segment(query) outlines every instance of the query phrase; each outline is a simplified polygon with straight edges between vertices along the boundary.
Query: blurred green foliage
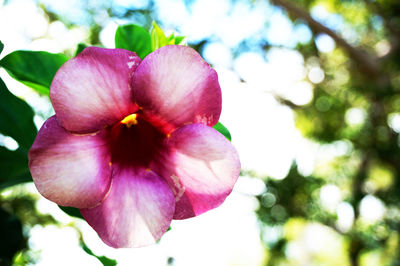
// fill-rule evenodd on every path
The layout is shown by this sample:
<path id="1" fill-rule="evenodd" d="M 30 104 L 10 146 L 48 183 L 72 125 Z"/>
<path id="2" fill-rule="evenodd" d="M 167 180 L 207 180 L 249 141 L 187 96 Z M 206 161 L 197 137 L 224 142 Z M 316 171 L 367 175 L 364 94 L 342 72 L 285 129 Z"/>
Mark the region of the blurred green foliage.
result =
<path id="1" fill-rule="evenodd" d="M 347 252 L 348 260 L 342 264 L 357 265 L 400 265 L 400 204 L 400 153 L 398 129 L 390 123 L 390 117 L 399 112 L 398 98 L 400 88 L 397 80 L 400 75 L 400 11 L 400 3 L 396 1 L 345 1 L 331 0 L 283 1 L 277 0 L 272 2 L 285 10 L 294 22 L 300 19 L 306 22 L 314 34 L 311 42 L 295 47 L 304 56 L 306 67 L 316 66 L 323 69 L 326 78 L 320 83 L 315 85 L 313 99 L 307 106 L 297 106 L 289 102 L 284 102 L 294 109 L 296 117 L 296 125 L 302 134 L 323 146 L 344 143 L 349 147 L 345 155 L 337 156 L 316 166 L 312 174 L 304 177 L 294 166 L 284 180 L 273 182 L 267 178 L 265 182 L 269 191 L 259 197 L 260 207 L 257 213 L 265 229 L 275 224 L 287 225 L 300 218 L 304 221 L 315 221 L 332 229 L 347 242 L 348 248 Z M 324 186 L 330 184 L 340 188 L 343 202 L 351 204 L 354 215 L 354 221 L 348 229 L 339 228 L 337 212 L 331 212 L 322 206 L 321 201 Z M 343 38 L 343 32 L 337 32 L 326 27 L 322 21 L 317 21 L 307 14 L 317 5 L 324 6 L 330 13 L 341 16 L 344 20 L 344 29 L 354 31 L 353 37 Z M 368 222 L 361 217 L 361 203 L 370 196 L 384 203 L 385 212 L 381 221 Z M 290 263 L 285 252 L 289 247 L 288 238 L 282 235 L 273 246 L 266 241 L 267 247 L 274 253 L 267 265 L 276 265 L 282 263 Z M 337 46 L 331 53 L 321 53 L 314 44 L 319 33 L 327 34 L 335 40 Z M 342 265 L 325 261 L 322 265 Z M 276 206 L 280 208 L 278 212 L 273 210 Z M 387 49 L 382 51 L 383 43 Z M 383 22 L 378 27 L 377 21 Z"/>
<path id="2" fill-rule="evenodd" d="M 2 241 L 0 241 L 0 265 L 5 265 L 10 264 L 13 258 L 15 253 L 21 249 L 24 245 L 23 241 L 24 239 L 22 232 L 22 224 L 19 219 L 15 216 L 0 208 L 0 232 L 2 237 Z"/>

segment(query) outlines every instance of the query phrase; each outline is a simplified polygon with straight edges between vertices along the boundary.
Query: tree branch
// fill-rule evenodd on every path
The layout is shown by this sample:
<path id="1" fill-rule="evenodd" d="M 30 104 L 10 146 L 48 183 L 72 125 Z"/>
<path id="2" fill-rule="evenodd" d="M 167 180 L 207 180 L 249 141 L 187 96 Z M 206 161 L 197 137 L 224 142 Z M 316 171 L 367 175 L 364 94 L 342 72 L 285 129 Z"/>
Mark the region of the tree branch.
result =
<path id="1" fill-rule="evenodd" d="M 310 28 L 315 32 L 324 33 L 330 36 L 336 43 L 340 47 L 347 51 L 350 57 L 356 64 L 362 72 L 369 76 L 377 76 L 379 73 L 379 69 L 378 60 L 360 48 L 354 47 L 341 37 L 332 30 L 313 19 L 309 13 L 301 8 L 290 2 L 285 0 L 271 0 L 272 3 L 283 8 L 294 17 L 305 20 Z"/>
<path id="2" fill-rule="evenodd" d="M 293 110 L 300 108 L 302 106 L 297 105 L 291 101 L 280 96 L 280 95 L 273 93 L 271 93 L 272 95 L 275 99 L 277 101 L 281 104 L 286 106 L 292 109 Z"/>

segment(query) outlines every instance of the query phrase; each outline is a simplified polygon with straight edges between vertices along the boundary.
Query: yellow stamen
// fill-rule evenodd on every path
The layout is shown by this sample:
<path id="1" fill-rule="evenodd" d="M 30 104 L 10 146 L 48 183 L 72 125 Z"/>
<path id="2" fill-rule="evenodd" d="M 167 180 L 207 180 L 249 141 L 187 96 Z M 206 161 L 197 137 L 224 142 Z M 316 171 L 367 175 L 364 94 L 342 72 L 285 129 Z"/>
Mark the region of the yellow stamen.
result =
<path id="1" fill-rule="evenodd" d="M 136 117 L 137 119 L 137 114 L 133 114 L 126 116 L 122 121 L 121 119 L 121 123 L 126 125 L 129 129 L 132 125 L 136 125 L 138 123 Z"/>

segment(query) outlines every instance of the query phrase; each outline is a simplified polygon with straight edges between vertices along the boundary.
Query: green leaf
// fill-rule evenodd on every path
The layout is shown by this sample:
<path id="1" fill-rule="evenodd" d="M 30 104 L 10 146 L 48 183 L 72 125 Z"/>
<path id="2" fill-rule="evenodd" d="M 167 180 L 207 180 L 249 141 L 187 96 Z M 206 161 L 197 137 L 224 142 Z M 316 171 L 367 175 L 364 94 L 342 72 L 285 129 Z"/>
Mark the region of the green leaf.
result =
<path id="1" fill-rule="evenodd" d="M 82 240 L 80 244 L 82 248 L 87 254 L 88 254 L 98 259 L 102 264 L 102 265 L 107 266 L 113 266 L 117 265 L 117 261 L 114 260 L 106 257 L 105 256 L 101 256 L 95 255 L 83 241 Z"/>
<path id="2" fill-rule="evenodd" d="M 167 37 L 167 45 L 186 45 L 186 37 L 184 36 L 175 36 L 173 32 L 171 35 Z"/>
<path id="3" fill-rule="evenodd" d="M 79 43 L 77 47 L 77 49 L 75 53 L 75 57 L 76 56 L 80 53 L 87 47 L 89 46 L 83 43 Z"/>
<path id="4" fill-rule="evenodd" d="M 0 55 L 3 50 L 4 46 L 4 45 L 0 40 Z"/>
<path id="5" fill-rule="evenodd" d="M 61 205 L 57 206 L 63 211 L 69 215 L 77 218 L 84 219 L 80 212 L 78 208 L 63 206 L 59 206 Z"/>
<path id="6" fill-rule="evenodd" d="M 16 151 L 10 151 L 4 147 L 0 146 L 0 189 L 8 187 L 14 185 L 26 182 L 33 181 L 29 171 L 28 164 L 28 160 L 27 153 L 18 148 Z"/>
<path id="7" fill-rule="evenodd" d="M 168 44 L 167 39 L 162 29 L 153 21 L 153 27 L 151 32 L 152 50 L 153 51 L 154 51 Z"/>
<path id="8" fill-rule="evenodd" d="M 153 51 L 163 46 L 168 45 L 186 45 L 186 37 L 182 36 L 177 36 L 173 33 L 167 37 L 166 38 L 165 34 L 161 28 L 153 21 L 153 27 L 151 32 L 152 48 Z"/>
<path id="9" fill-rule="evenodd" d="M 34 89 L 34 90 L 40 94 L 44 95 L 48 95 L 49 93 L 49 88 L 32 82 L 26 81 L 22 81 L 20 80 L 21 83 L 29 87 Z M 13 76 L 13 75 L 9 73 L 13 78 L 19 80 Z"/>
<path id="10" fill-rule="evenodd" d="M 166 41 L 168 45 L 172 45 L 175 44 L 175 37 L 173 32 L 170 36 L 168 36 Z"/>
<path id="11" fill-rule="evenodd" d="M 5 56 L 0 62 L 0 66 L 6 69 L 9 74 L 15 79 L 34 89 L 43 94 L 48 94 L 51 82 L 56 72 L 60 67 L 64 63 L 68 60 L 68 57 L 62 54 L 56 54 L 40 51 L 25 51 L 19 50 Z"/>
<path id="12" fill-rule="evenodd" d="M 7 88 L 4 82 L 0 78 L 0 133 L 12 137 L 16 141 L 17 141 L 21 149 L 27 151 L 31 146 L 36 136 L 37 130 L 33 122 L 34 113 L 30 106 L 24 101 L 20 99 L 11 93 Z"/>
<path id="13" fill-rule="evenodd" d="M 116 32 L 115 39 L 115 47 L 124 49 L 129 50 L 134 52 L 142 59 L 150 53 L 152 52 L 152 40 L 150 35 L 148 31 L 142 27 L 132 24 L 127 25 L 119 26 Z"/>
<path id="14" fill-rule="evenodd" d="M 231 135 L 229 131 L 222 123 L 218 122 L 214 127 L 213 125 L 213 128 L 220 132 L 223 135 L 230 141 L 231 141 Z"/>
<path id="15" fill-rule="evenodd" d="M 176 36 L 174 40 L 176 45 L 186 45 L 186 37 L 184 36 Z"/>

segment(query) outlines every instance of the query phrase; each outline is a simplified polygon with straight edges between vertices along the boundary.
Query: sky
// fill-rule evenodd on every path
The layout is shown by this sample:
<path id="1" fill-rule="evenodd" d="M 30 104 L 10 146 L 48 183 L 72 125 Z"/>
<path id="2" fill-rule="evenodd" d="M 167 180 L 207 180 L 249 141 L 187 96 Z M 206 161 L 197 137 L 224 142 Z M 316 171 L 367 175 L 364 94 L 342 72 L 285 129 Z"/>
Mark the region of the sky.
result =
<path id="1" fill-rule="evenodd" d="M 227 0 L 214 1 L 210 0 L 193 1 L 187 6 L 180 0 L 156 0 L 155 4 L 156 16 L 163 28 L 187 36 L 189 43 L 196 43 L 206 38 L 210 40 L 202 51 L 202 55 L 217 71 L 223 95 L 223 107 L 220 121 L 231 131 L 232 142 L 239 152 L 243 170 L 252 170 L 257 176 L 284 179 L 295 159 L 303 175 L 311 174 L 317 164 L 346 152 L 346 143 L 323 147 L 303 138 L 295 126 L 294 115 L 291 109 L 280 104 L 276 99 L 277 95 L 300 105 L 305 105 L 313 99 L 313 87 L 324 80 L 324 72 L 315 60 L 305 60 L 302 55 L 293 49 L 297 43 L 308 43 L 312 35 L 307 26 L 301 23 L 293 26 L 283 11 L 270 5 L 265 1 L 256 1 L 251 5 L 244 1 L 235 1 L 233 5 Z M 85 241 L 94 253 L 116 259 L 122 265 L 165 265 L 169 257 L 174 257 L 174 265 L 261 265 L 264 258 L 264 248 L 261 244 L 259 226 L 254 212 L 257 208 L 257 202 L 254 197 L 266 191 L 264 183 L 258 179 L 242 175 L 236 185 L 234 191 L 222 206 L 198 217 L 181 221 L 173 221 L 171 228 L 157 245 L 138 249 L 127 249 L 115 250 L 106 246 L 86 223 L 72 218 L 60 211 L 56 205 L 41 197 L 38 202 L 39 211 L 53 215 L 66 226 L 60 228 L 53 225 L 44 227 L 38 226 L 32 228 L 29 243 L 31 249 L 41 254 L 38 265 L 70 265 L 74 264 L 100 265 L 98 261 L 84 253 L 78 244 L 78 235 L 75 229 L 66 225 L 73 223 L 82 230 Z M 5 6 L 0 0 L 0 26 L 0 38 L 5 45 L 2 56 L 19 49 L 42 50 L 55 53 L 75 48 L 78 43 L 84 42 L 88 34 L 87 24 L 93 21 L 101 26 L 100 40 L 105 47 L 114 48 L 114 32 L 118 26 L 132 21 L 112 19 L 99 9 L 91 18 L 82 10 L 84 1 L 72 0 L 44 0 L 38 1 L 77 25 L 69 28 L 60 21 L 49 23 L 34 0 L 9 0 Z M 40 115 L 35 115 L 35 123 L 39 128 L 46 118 L 54 113 L 47 98 L 40 96 L 12 79 L 0 68 L 0 76 L 14 94 L 25 99 Z M 351 225 L 354 214 L 351 205 L 342 202 L 343 196 L 336 185 L 326 185 L 320 200 L 330 209 L 338 214 L 338 225 L 345 230 Z M 345 25 L 340 16 L 330 14 L 322 7 L 315 7 L 311 15 L 335 29 L 342 29 Z M 361 210 L 370 219 L 378 219 L 384 211 L 384 205 L 371 196 L 362 203 Z M 321 53 L 328 53 L 336 47 L 334 41 L 327 35 L 319 35 L 316 44 Z M 118 8 L 131 7 L 142 8 L 147 6 L 147 1 L 118 0 L 112 3 Z M 302 256 L 304 247 L 312 251 L 319 248 L 295 243 L 290 249 L 290 256 Z M 16 149 L 12 139 L 0 135 L 0 140 L 11 149 Z M 272 48 L 266 52 L 257 44 L 266 41 L 280 48 Z M 331 233 L 315 225 L 310 225 L 309 231 L 322 230 L 330 240 Z M 35 187 L 31 184 L 26 186 L 28 193 L 38 194 Z M 305 233 L 303 241 L 309 241 L 310 234 Z M 367 212 L 372 205 L 378 212 Z M 357 110 L 349 119 L 357 119 Z M 102 1 L 89 1 L 94 6 Z M 247 45 L 241 47 L 245 39 Z"/>

